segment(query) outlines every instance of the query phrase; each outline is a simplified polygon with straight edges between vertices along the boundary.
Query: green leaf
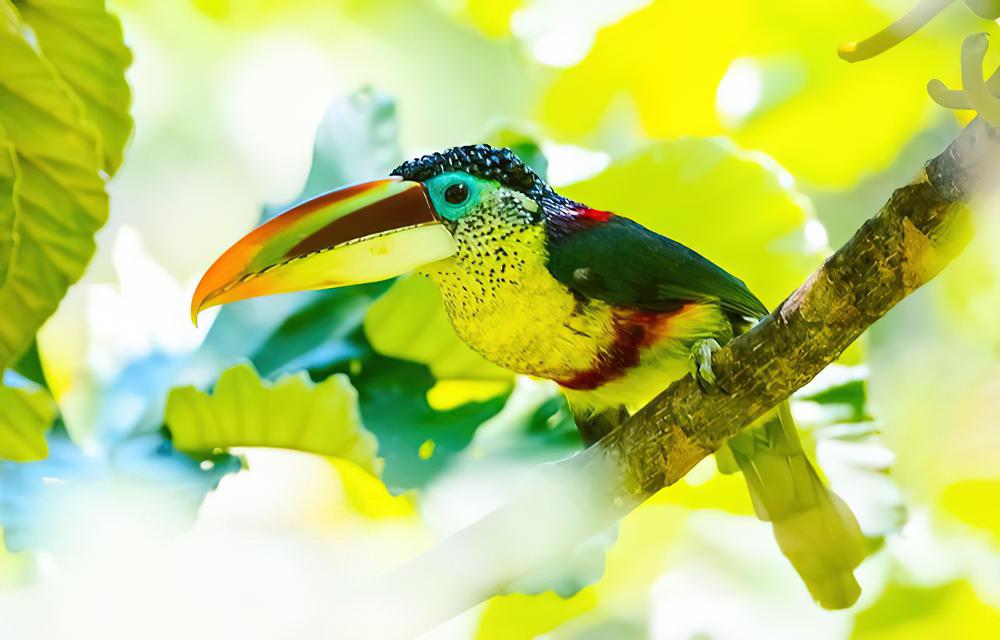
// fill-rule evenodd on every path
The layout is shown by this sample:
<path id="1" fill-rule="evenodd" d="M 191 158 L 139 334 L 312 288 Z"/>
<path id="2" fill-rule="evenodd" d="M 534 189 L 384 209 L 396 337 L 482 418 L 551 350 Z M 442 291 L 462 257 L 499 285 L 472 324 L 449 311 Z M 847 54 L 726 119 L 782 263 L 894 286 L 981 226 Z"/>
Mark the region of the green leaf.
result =
<path id="1" fill-rule="evenodd" d="M 357 363 L 360 371 L 350 377 L 358 391 L 364 424 L 378 437 L 381 454 L 386 458 L 385 483 L 393 490 L 421 487 L 446 468 L 454 455 L 467 447 L 479 427 L 503 408 L 509 395 L 505 393 L 483 401 L 466 402 L 446 410 L 440 410 L 428 403 L 427 394 L 437 381 L 426 366 L 371 354 Z"/>
<path id="2" fill-rule="evenodd" d="M 892 584 L 871 607 L 859 614 L 851 637 L 856 639 L 899 640 L 919 638 L 985 638 L 993 635 L 986 630 L 1000 628 L 1000 612 L 983 601 L 967 581 L 962 580 L 935 587 L 923 587 L 900 584 Z"/>
<path id="3" fill-rule="evenodd" d="M 23 355 L 13 368 L 16 373 L 42 387 L 48 388 L 41 362 L 36 341 L 32 343 L 27 351 Z"/>
<path id="4" fill-rule="evenodd" d="M 837 426 L 838 438 L 863 438 L 878 432 L 874 426 L 868 406 L 869 401 L 867 388 L 869 376 L 868 368 L 864 366 L 849 367 L 838 363 L 831 366 L 793 396 L 795 402 L 806 401 L 813 404 L 813 409 L 805 419 L 799 420 L 801 429 L 813 430 Z"/>
<path id="5" fill-rule="evenodd" d="M 48 451 L 46 440 L 46 433 L 54 421 L 57 411 L 54 401 L 46 390 L 30 382 L 9 374 L 5 380 L 10 386 L 0 385 L 0 458 L 17 462 L 25 462 L 41 460 L 47 457 Z M 16 385 L 10 384 L 12 380 Z"/>
<path id="6" fill-rule="evenodd" d="M 250 358 L 262 375 L 269 376 L 305 369 L 310 370 L 348 361 L 359 356 L 362 350 L 350 337 L 361 325 L 368 309 L 375 299 L 389 288 L 390 282 L 381 282 L 317 292 L 310 301 L 285 316 Z"/>
<path id="7" fill-rule="evenodd" d="M 108 11 L 103 0 L 18 0 L 17 8 L 23 20 L 34 32 L 41 51 L 62 78 L 83 102 L 87 119 L 97 126 L 103 139 L 104 170 L 112 176 L 121 165 L 124 148 L 133 129 L 133 122 L 129 112 L 132 97 L 124 74 L 132 61 L 131 53 L 125 45 L 121 26 L 117 17 Z"/>
<path id="8" fill-rule="evenodd" d="M 18 206 L 19 170 L 16 153 L 12 144 L 7 138 L 1 126 L 0 129 L 0 288 L 4 284 L 11 263 L 16 242 L 16 226 L 18 215 Z"/>
<path id="9" fill-rule="evenodd" d="M 940 497 L 940 507 L 963 522 L 979 529 L 990 532 L 996 540 L 1000 542 L 1000 478 L 979 478 L 959 481 L 944 488 Z"/>
<path id="10" fill-rule="evenodd" d="M 381 177 L 399 163 L 401 155 L 395 100 L 390 96 L 367 87 L 332 102 L 324 115 L 316 134 L 311 168 L 302 195 L 304 199 L 353 182 Z"/>
<path id="11" fill-rule="evenodd" d="M 360 325 L 371 296 L 380 292 L 381 284 L 325 291 L 287 317 L 253 353 L 252 361 L 259 370 L 269 374 L 307 369 L 313 380 L 323 380 L 338 374 L 347 374 L 358 393 L 363 424 L 378 438 L 380 455 L 386 460 L 384 476 L 386 484 L 394 490 L 420 487 L 445 468 L 453 455 L 465 448 L 480 425 L 500 411 L 506 401 L 507 393 L 482 401 L 464 402 L 444 410 L 429 404 L 427 394 L 438 382 L 426 365 L 378 355 L 368 342 Z M 421 454 L 421 449 L 429 440 L 433 442 L 432 455 Z"/>
<path id="12" fill-rule="evenodd" d="M 24 25 L 9 0 L 0 0 L 0 117 L 0 124 L 14 148 L 20 168 L 18 238 L 20 243 L 0 294 L 0 367 L 15 361 L 30 345 L 37 328 L 53 313 L 69 286 L 81 276 L 95 249 L 93 235 L 104 223 L 108 214 L 108 201 L 102 176 L 99 136 L 85 118 L 81 103 L 45 58 L 34 49 Z"/>
<path id="13" fill-rule="evenodd" d="M 346 185 L 385 176 L 402 161 L 395 100 L 389 95 L 367 87 L 331 101 L 315 134 L 310 170 L 301 193 L 289 203 L 265 206 L 263 219 L 270 219 L 294 204 Z"/>
<path id="14" fill-rule="evenodd" d="M 266 447 L 291 449 L 346 459 L 373 473 L 380 472 L 381 463 L 376 457 L 377 441 L 361 424 L 356 393 L 346 376 L 335 375 L 316 385 L 304 373 L 282 376 L 274 384 L 261 379 L 250 364 L 241 364 L 223 372 L 211 396 L 190 386 L 172 390 L 167 402 L 166 423 L 173 436 L 174 444 L 181 451 L 195 453 L 238 447 Z"/>
<path id="15" fill-rule="evenodd" d="M 386 460 L 384 480 L 394 490 L 420 487 L 445 468 L 453 455 L 466 447 L 481 424 L 496 414 L 504 405 L 508 394 L 492 394 L 489 400 L 461 402 L 447 408 L 432 406 L 426 397 L 438 381 L 426 365 L 378 355 L 368 341 L 360 324 L 373 297 L 384 290 L 384 283 L 318 292 L 314 299 L 289 314 L 252 353 L 253 364 L 268 375 L 306 369 L 313 380 L 326 380 L 330 375 L 347 374 L 358 393 L 363 423 L 378 439 L 380 455 Z"/>
<path id="16" fill-rule="evenodd" d="M 939 114 L 919 95 L 930 77 L 956 78 L 958 45 L 963 34 L 984 29 L 982 22 L 958 10 L 948 21 L 925 28 L 889 54 L 869 63 L 850 65 L 837 58 L 836 49 L 846 39 L 870 34 L 886 26 L 885 4 L 865 0 L 838 1 L 835 11 L 817 2 L 714 3 L 656 1 L 600 31 L 588 56 L 579 64 L 560 74 L 547 89 L 539 115 L 555 138 L 612 151 L 622 148 L 622 130 L 661 140 L 686 135 L 730 135 L 744 147 L 763 150 L 805 183 L 840 189 L 891 164 L 901 147 Z M 892 117 L 872 117 L 873 110 Z"/>

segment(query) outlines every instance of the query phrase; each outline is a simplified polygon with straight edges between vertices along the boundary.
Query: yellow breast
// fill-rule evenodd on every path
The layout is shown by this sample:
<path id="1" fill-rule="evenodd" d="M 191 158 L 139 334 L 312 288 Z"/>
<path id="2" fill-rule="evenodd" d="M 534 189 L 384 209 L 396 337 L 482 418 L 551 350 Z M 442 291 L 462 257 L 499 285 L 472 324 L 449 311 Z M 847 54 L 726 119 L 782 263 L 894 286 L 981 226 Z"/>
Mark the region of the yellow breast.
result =
<path id="1" fill-rule="evenodd" d="M 604 302 L 581 300 L 551 276 L 545 265 L 544 227 L 532 225 L 501 229 L 480 226 L 456 231 L 456 239 L 462 248 L 456 256 L 434 264 L 425 271 L 440 288 L 451 323 L 462 340 L 491 362 L 519 373 L 552 379 L 568 378 L 589 367 L 610 344 L 613 338 L 612 308 Z M 471 242 L 461 235 L 507 236 L 504 242 Z"/>

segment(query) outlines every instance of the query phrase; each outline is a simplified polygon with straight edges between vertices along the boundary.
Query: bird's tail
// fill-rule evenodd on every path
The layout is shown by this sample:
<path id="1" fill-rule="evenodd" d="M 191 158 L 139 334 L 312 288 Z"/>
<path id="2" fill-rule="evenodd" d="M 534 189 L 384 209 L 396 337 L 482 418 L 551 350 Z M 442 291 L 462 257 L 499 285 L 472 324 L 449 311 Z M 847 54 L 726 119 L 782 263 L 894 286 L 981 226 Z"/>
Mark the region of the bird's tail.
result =
<path id="1" fill-rule="evenodd" d="M 814 599 L 826 609 L 839 609 L 851 606 L 861 593 L 853 572 L 868 552 L 866 542 L 855 517 L 847 505 L 821 480 L 802 448 L 787 400 L 780 406 L 778 412 L 761 425 L 750 428 L 729 441 L 729 449 L 746 480 L 758 519 L 771 522 L 778 545 L 805 583 Z"/>

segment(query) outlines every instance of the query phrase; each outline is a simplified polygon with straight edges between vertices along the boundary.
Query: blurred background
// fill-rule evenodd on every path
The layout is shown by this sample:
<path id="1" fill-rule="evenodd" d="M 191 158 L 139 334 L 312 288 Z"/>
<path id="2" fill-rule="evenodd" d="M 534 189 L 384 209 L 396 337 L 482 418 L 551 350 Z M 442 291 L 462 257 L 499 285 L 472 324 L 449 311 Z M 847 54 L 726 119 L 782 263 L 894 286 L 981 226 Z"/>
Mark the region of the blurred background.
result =
<path id="1" fill-rule="evenodd" d="M 111 214 L 88 270 L 38 336 L 38 362 L 59 409 L 43 462 L 0 462 L 0 638 L 336 637 L 333 601 L 490 511 L 542 462 L 560 459 L 581 446 L 556 389 L 538 381 L 514 378 L 482 361 L 452 335 L 432 286 L 414 278 L 332 292 L 300 294 L 233 305 L 191 327 L 187 306 L 194 284 L 214 258 L 262 219 L 307 196 L 386 173 L 405 158 L 479 141 L 511 146 L 565 195 L 628 216 L 693 247 L 740 277 L 773 308 L 956 135 L 968 118 L 934 105 L 924 90 L 930 77 L 960 87 L 959 49 L 965 34 L 997 29 L 958 3 L 901 45 L 868 62 L 849 64 L 837 58 L 837 45 L 872 34 L 911 7 L 909 0 L 800 1 L 342 0 L 123 0 L 113 3 L 135 60 L 129 70 L 135 130 L 121 169 L 110 183 Z M 856 512 L 875 551 L 858 572 L 865 593 L 852 610 L 830 613 L 816 607 L 752 510 L 742 478 L 720 474 L 710 460 L 562 561 L 423 636 L 429 638 L 988 638 L 1000 629 L 1000 223 L 997 200 L 976 203 L 973 243 L 941 276 L 906 300 L 797 397 L 794 410 L 828 479 Z M 379 616 L 422 603 L 385 601 Z"/>

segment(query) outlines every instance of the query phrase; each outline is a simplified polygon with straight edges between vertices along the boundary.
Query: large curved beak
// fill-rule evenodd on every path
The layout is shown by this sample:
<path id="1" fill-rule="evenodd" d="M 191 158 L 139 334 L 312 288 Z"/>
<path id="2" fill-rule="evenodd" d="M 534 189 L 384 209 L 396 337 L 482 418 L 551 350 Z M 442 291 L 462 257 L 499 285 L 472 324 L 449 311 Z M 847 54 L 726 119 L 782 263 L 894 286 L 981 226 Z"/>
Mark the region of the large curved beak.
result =
<path id="1" fill-rule="evenodd" d="M 456 249 L 451 234 L 439 221 L 422 184 L 393 177 L 351 186 L 322 195 L 294 207 L 255 229 L 223 253 L 203 276 L 194 294 L 191 307 L 192 321 L 197 323 L 197 314 L 206 308 L 248 298 L 273 294 L 358 284 L 388 279 L 452 255 Z"/>

